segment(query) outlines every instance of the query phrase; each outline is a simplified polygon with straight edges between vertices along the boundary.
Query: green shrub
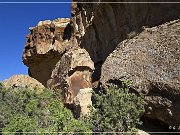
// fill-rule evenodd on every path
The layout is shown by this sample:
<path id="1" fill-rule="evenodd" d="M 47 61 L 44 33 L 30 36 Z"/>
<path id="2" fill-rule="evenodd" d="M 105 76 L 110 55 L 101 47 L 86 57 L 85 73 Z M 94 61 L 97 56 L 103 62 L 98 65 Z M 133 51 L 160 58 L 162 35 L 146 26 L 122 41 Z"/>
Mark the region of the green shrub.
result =
<path id="1" fill-rule="evenodd" d="M 4 134 L 16 134 L 13 132 L 19 132 L 23 133 L 28 132 L 37 132 L 43 134 L 45 133 L 43 132 L 50 132 L 54 134 L 57 134 L 57 132 L 89 132 L 91 131 L 82 120 L 74 119 L 74 118 L 70 110 L 66 109 L 60 101 L 56 97 L 52 91 L 47 89 L 44 89 L 42 93 L 34 92 L 39 90 L 38 89 L 34 90 L 30 90 L 27 88 L 20 88 L 6 89 L 2 87 L 0 87 L 0 125 Z"/>
<path id="2" fill-rule="evenodd" d="M 50 90 L 46 89 L 45 88 L 42 93 L 34 92 L 37 91 L 42 91 L 37 89 L 35 90 L 30 90 L 27 88 L 21 88 L 5 89 L 0 83 L 0 127 L 5 134 L 16 134 L 12 132 L 20 133 L 31 132 L 36 132 L 39 134 L 51 133 L 52 134 L 57 134 L 57 132 L 71 132 L 77 134 L 81 134 L 77 132 L 90 132 L 92 135 L 91 131 L 96 132 L 130 132 L 135 131 L 137 125 L 141 123 L 139 119 L 144 111 L 144 102 L 142 97 L 129 92 L 128 86 L 123 82 L 123 88 L 119 88 L 114 85 L 110 85 L 110 87 L 105 90 L 99 90 L 98 93 L 93 93 L 94 100 L 92 110 L 90 116 L 83 119 L 75 119 L 72 114 L 70 110 L 66 109 L 60 101 L 59 97 L 60 96 Z"/>
<path id="3" fill-rule="evenodd" d="M 130 132 L 135 131 L 137 125 L 141 123 L 139 119 L 140 117 L 144 111 L 144 102 L 142 97 L 140 95 L 139 97 L 134 94 L 129 92 L 128 86 L 124 83 L 123 84 L 124 88 L 118 88 L 114 85 L 110 85 L 110 87 L 104 91 L 100 90 L 96 95 L 96 93 L 92 94 L 94 95 L 95 102 L 93 105 L 92 112 L 90 116 L 86 118 L 85 117 L 85 121 L 89 123 L 89 125 L 94 132 Z"/>

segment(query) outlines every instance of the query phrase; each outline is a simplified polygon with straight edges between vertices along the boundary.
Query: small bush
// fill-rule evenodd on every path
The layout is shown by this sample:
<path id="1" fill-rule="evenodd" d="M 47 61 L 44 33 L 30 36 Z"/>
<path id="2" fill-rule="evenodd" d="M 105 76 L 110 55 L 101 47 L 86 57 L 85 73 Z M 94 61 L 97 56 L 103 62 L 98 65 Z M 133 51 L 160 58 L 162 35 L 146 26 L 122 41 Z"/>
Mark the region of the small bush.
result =
<path id="1" fill-rule="evenodd" d="M 110 86 L 106 91 L 100 90 L 98 94 L 94 93 L 94 96 L 95 102 L 93 105 L 92 112 L 90 116 L 86 118 L 85 117 L 85 121 L 89 123 L 89 125 L 94 132 L 129 132 L 136 131 L 135 129 L 137 125 L 141 123 L 139 119 L 142 114 L 144 111 L 144 102 L 142 97 L 139 97 L 134 94 L 129 92 L 128 86 L 126 84 L 122 84 L 125 86 L 122 88 L 118 88 L 114 85 L 110 85 Z"/>
<path id="2" fill-rule="evenodd" d="M 8 89 L 8 90 L 0 86 L 0 125 L 4 134 L 16 134 L 14 133 L 36 132 L 44 134 L 45 132 L 47 133 L 56 134 L 59 132 L 89 132 L 91 131 L 82 120 L 74 119 L 74 118 L 70 110 L 66 109 L 63 105 L 56 97 L 52 91 L 47 89 L 44 89 L 42 93 L 39 94 L 36 92 L 27 88 L 18 88 Z"/>

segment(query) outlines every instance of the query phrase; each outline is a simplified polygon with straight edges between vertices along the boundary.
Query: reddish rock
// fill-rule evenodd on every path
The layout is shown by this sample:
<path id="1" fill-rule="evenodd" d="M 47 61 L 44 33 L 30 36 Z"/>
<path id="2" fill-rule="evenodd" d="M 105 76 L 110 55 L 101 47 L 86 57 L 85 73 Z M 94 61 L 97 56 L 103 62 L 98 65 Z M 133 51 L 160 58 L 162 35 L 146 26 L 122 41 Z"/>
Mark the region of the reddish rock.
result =
<path id="1" fill-rule="evenodd" d="M 64 103 L 67 104 L 72 104 L 74 99 L 77 95 L 78 94 L 80 89 L 88 88 L 92 88 L 92 84 L 91 76 L 94 69 L 94 64 L 91 59 L 88 53 L 88 52 L 83 49 L 78 49 L 74 50 L 70 50 L 62 56 L 62 57 L 56 65 L 56 66 L 52 73 L 51 78 L 48 82 L 48 87 L 51 89 L 59 89 L 63 92 L 62 93 L 64 99 Z"/>

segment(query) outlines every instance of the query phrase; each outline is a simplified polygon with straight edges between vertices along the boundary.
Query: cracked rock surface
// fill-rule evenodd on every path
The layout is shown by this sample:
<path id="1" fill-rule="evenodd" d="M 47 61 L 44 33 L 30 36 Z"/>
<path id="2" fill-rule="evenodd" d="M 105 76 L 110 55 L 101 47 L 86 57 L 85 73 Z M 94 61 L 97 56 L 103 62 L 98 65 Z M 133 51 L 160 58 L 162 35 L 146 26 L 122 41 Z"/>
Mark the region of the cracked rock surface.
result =
<path id="1" fill-rule="evenodd" d="M 68 50 L 73 47 L 77 45 L 71 37 L 72 29 L 70 23 L 70 19 L 68 18 L 59 18 L 57 19 L 52 21 L 48 20 L 44 21 L 40 21 L 37 26 L 30 28 L 30 33 L 26 38 L 26 44 L 23 53 L 23 63 L 27 66 L 29 67 L 29 75 L 34 78 L 41 82 L 44 86 L 47 86 L 47 80 L 50 79 L 51 74 L 53 69 L 54 69 L 56 64 L 63 54 Z"/>

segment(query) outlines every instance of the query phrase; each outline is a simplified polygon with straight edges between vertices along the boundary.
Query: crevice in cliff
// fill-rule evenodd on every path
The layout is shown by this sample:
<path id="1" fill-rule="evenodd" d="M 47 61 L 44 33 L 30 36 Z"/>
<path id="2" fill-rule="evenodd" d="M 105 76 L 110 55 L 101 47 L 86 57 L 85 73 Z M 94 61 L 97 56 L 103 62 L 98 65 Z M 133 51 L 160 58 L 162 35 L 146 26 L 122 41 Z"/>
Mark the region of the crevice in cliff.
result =
<path id="1" fill-rule="evenodd" d="M 71 76 L 74 72 L 79 71 L 83 72 L 84 71 L 88 71 L 92 72 L 93 71 L 90 67 L 86 66 L 78 66 L 74 68 L 68 72 L 68 76 Z"/>
<path id="2" fill-rule="evenodd" d="M 73 30 L 73 25 L 72 27 L 73 23 L 71 22 L 69 23 L 68 23 L 64 30 L 63 37 L 62 36 L 63 40 L 70 40 L 72 36 Z"/>
<path id="3" fill-rule="evenodd" d="M 95 63 L 94 62 L 95 68 L 95 69 L 92 75 L 92 82 L 95 82 L 100 80 L 101 74 L 101 69 L 103 62 L 104 61 L 99 61 Z"/>

